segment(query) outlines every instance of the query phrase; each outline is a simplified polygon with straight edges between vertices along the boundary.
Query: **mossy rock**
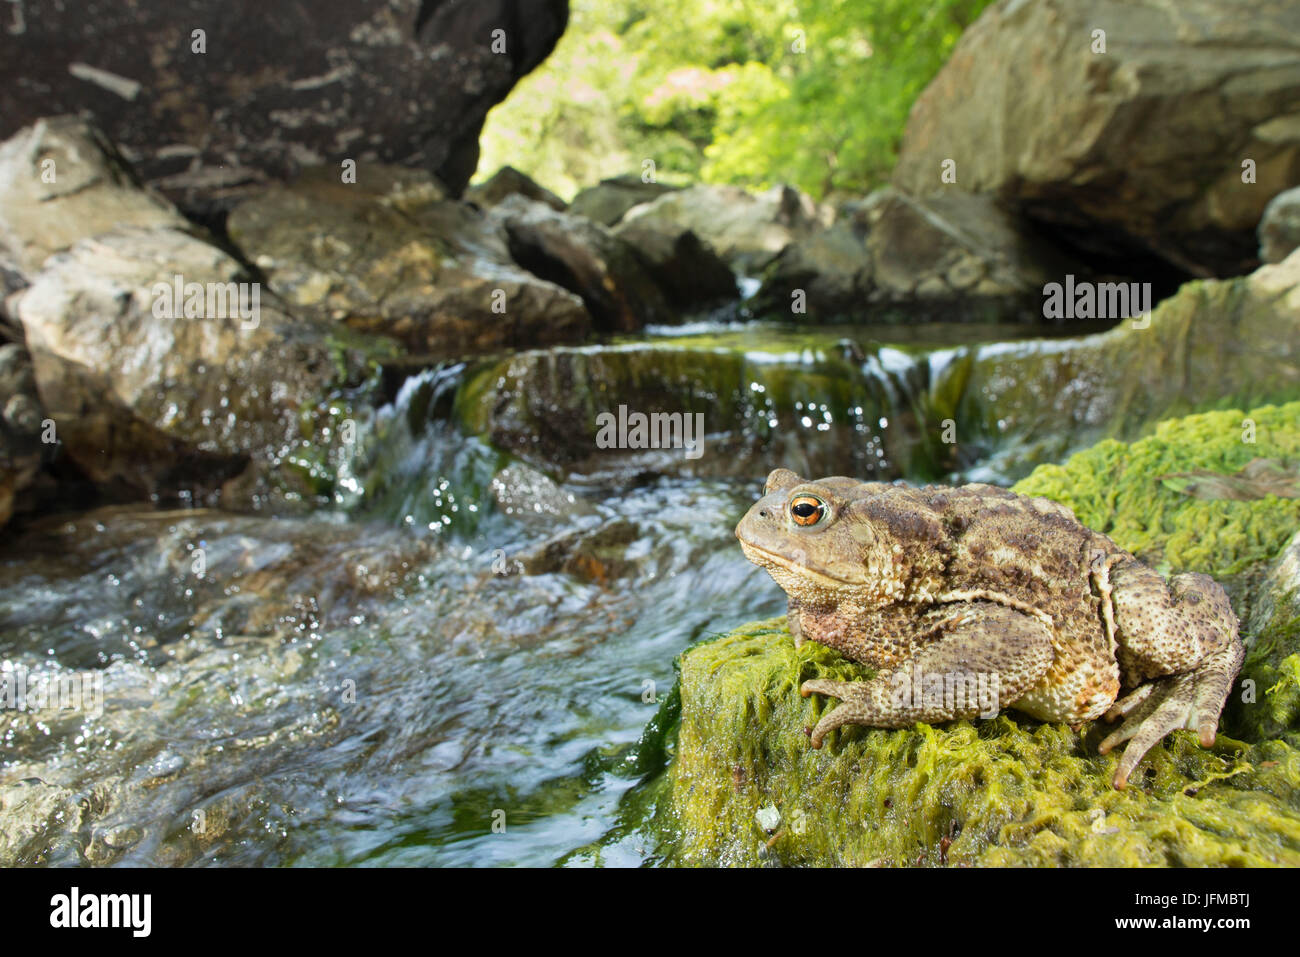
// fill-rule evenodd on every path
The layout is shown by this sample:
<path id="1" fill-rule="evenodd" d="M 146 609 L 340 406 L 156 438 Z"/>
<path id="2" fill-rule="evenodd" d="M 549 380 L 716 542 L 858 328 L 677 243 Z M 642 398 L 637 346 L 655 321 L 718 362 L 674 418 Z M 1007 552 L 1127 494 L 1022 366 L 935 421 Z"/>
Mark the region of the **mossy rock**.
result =
<path id="1" fill-rule="evenodd" d="M 845 353 L 841 336 L 819 330 L 792 359 L 784 346 L 744 350 L 700 337 L 686 343 L 623 344 L 526 352 L 477 364 L 468 371 L 455 399 L 455 416 L 464 431 L 553 474 L 594 475 L 660 473 L 708 477 L 752 475 L 766 471 L 776 461 L 812 474 L 940 474 L 931 458 L 947 448 L 926 438 L 922 409 L 899 401 L 899 394 L 914 393 L 902 381 L 877 373 L 878 354 L 869 365 Z M 616 414 L 621 405 L 631 412 L 703 414 L 706 434 L 701 456 L 685 457 L 680 450 L 601 448 L 596 442 L 603 413 Z M 881 418 L 891 421 L 890 429 L 877 430 Z"/>
<path id="2" fill-rule="evenodd" d="M 1300 465 L 1300 401 L 1280 406 L 1265 406 L 1246 413 L 1238 410 L 1202 413 L 1160 423 L 1152 435 L 1130 443 L 1105 440 L 1058 465 L 1042 465 L 1013 488 L 1019 493 L 1048 497 L 1072 508 L 1081 522 L 1112 537 L 1117 543 L 1167 573 L 1195 570 L 1220 578 L 1239 574 L 1253 566 L 1273 559 L 1300 526 L 1300 500 L 1271 496 L 1257 500 L 1198 499 L 1179 492 L 1161 476 L 1203 470 L 1223 474 L 1235 474 L 1254 458 L 1267 458 L 1289 467 Z"/>
<path id="3" fill-rule="evenodd" d="M 1300 501 L 1269 496 L 1251 501 L 1202 500 L 1181 494 L 1160 477 L 1199 468 L 1232 473 L 1254 457 L 1271 457 L 1290 467 L 1300 461 L 1300 402 L 1285 406 L 1209 413 L 1163 423 L 1148 437 L 1129 444 L 1108 440 L 1058 466 L 1042 466 L 1015 490 L 1054 498 L 1164 571 L 1200 570 L 1223 577 L 1231 589 L 1249 651 L 1242 680 L 1233 696 L 1216 746 L 1202 750 L 1191 732 L 1177 732 L 1149 752 L 1124 793 L 1109 786 L 1119 756 L 1096 753 L 1109 726 L 1097 721 L 1077 730 L 1006 711 L 993 720 L 891 730 L 848 726 L 831 734 L 820 752 L 810 748 L 806 732 L 835 701 L 797 694 L 807 678 L 867 679 L 871 672 L 810 641 L 797 651 L 783 619 L 755 623 L 688 650 L 680 659 L 680 720 L 674 756 L 660 782 L 671 794 L 657 802 L 657 826 L 670 836 L 660 845 L 668 863 L 750 865 L 1300 865 L 1300 613 L 1292 581 L 1300 575 L 1300 543 L 1274 561 L 1300 526 Z M 1242 421 L 1253 420 L 1255 443 L 1242 442 Z"/>
<path id="4" fill-rule="evenodd" d="M 798 685 L 809 678 L 866 679 L 870 672 L 811 642 L 796 650 L 783 618 L 749 625 L 689 651 L 681 658 L 681 716 L 676 759 L 671 768 L 671 823 L 676 839 L 667 859 L 679 864 L 859 866 L 874 865 L 1300 865 L 1300 752 L 1280 740 L 1250 746 L 1221 735 L 1213 750 L 1202 750 L 1190 732 L 1177 734 L 1147 755 L 1128 791 L 1116 792 L 1109 784 L 1119 755 L 1098 756 L 1096 747 L 1106 729 L 1093 723 L 1078 734 L 1065 725 L 1040 723 L 1010 711 L 992 720 L 888 730 L 849 726 L 832 733 L 820 752 L 809 747 L 806 731 L 834 701 L 799 697 Z"/>

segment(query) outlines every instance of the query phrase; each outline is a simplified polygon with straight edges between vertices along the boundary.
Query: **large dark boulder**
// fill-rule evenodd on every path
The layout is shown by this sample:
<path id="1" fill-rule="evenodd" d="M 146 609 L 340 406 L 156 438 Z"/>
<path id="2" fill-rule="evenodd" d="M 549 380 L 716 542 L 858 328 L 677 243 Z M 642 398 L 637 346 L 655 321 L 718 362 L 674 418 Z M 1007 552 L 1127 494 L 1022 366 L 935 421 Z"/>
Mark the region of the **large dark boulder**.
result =
<path id="1" fill-rule="evenodd" d="M 222 191 L 267 178 L 284 179 L 306 164 L 383 161 L 423 167 L 459 193 L 477 165 L 479 132 L 488 110 L 548 55 L 567 24 L 567 0 L 318 0 L 312 3 L 270 4 L 256 0 L 141 0 L 127 4 L 94 1 L 71 4 L 43 3 L 5 4 L 6 29 L 0 29 L 0 138 L 45 115 L 88 111 L 147 181 L 187 208 L 220 199 Z M 194 30 L 204 30 L 205 52 L 195 52 Z"/>

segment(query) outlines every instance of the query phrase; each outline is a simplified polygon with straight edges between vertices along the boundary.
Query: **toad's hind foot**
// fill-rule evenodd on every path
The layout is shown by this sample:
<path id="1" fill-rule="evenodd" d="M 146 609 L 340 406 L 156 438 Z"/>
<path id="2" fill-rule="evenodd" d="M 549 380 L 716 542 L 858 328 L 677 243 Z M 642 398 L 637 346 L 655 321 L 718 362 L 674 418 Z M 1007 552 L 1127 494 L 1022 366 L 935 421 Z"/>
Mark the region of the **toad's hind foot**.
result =
<path id="1" fill-rule="evenodd" d="M 1164 678 L 1143 686 L 1112 706 L 1106 717 L 1110 720 L 1125 716 L 1123 724 L 1099 744 L 1099 753 L 1106 754 L 1118 744 L 1129 741 L 1121 757 L 1113 779 L 1114 788 L 1124 789 L 1131 773 L 1147 752 L 1172 731 L 1186 729 L 1198 731 L 1200 746 L 1208 748 L 1214 744 L 1218 721 L 1244 654 L 1241 643 L 1233 642 L 1208 657 L 1194 671 Z"/>

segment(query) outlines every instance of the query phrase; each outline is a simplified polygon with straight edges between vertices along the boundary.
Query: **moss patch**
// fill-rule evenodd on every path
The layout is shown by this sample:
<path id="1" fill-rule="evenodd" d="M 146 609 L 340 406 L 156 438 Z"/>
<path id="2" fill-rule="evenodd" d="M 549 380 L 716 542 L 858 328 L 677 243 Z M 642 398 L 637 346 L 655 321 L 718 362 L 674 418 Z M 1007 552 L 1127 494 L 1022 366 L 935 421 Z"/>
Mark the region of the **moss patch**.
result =
<path id="1" fill-rule="evenodd" d="M 1100 757 L 1095 748 L 1105 729 L 1094 725 L 1077 734 L 1064 725 L 1038 723 L 1013 713 L 975 724 L 963 721 L 898 731 L 847 726 L 829 736 L 821 752 L 810 749 L 805 732 L 834 701 L 798 696 L 798 683 L 812 677 L 865 678 L 870 674 L 813 642 L 796 651 L 782 618 L 746 626 L 684 654 L 681 664 L 681 719 L 676 760 L 670 769 L 672 790 L 670 863 L 718 865 L 854 865 L 1300 865 L 1300 753 L 1280 740 L 1249 746 L 1222 736 L 1212 751 L 1201 750 L 1190 733 L 1180 733 L 1150 753 L 1126 793 L 1109 788 L 1118 754 Z"/>
<path id="2" fill-rule="evenodd" d="M 1201 500 L 1179 493 L 1160 481 L 1160 475 L 1204 469 L 1224 474 L 1235 473 L 1255 457 L 1274 459 L 1292 468 L 1300 464 L 1300 401 L 1280 406 L 1265 406 L 1246 413 L 1235 410 L 1205 413 L 1160 423 L 1152 435 L 1128 444 L 1108 439 L 1058 465 L 1043 465 L 1013 487 L 1016 492 L 1047 497 L 1071 507 L 1081 522 L 1112 537 L 1117 543 L 1165 572 L 1196 570 L 1218 577 L 1235 575 L 1260 562 L 1272 559 L 1300 527 L 1300 499 L 1266 498 L 1251 501 Z M 1242 441 L 1250 426 L 1253 422 L 1253 442 Z"/>
<path id="3" fill-rule="evenodd" d="M 1300 746 L 1300 598 L 1293 592 L 1285 596 L 1285 608 L 1262 627 L 1258 633 L 1248 636 L 1249 646 L 1239 682 L 1252 682 L 1248 696 L 1245 691 L 1231 699 L 1225 717 L 1226 726 L 1257 737 L 1282 736 L 1294 746 Z"/>

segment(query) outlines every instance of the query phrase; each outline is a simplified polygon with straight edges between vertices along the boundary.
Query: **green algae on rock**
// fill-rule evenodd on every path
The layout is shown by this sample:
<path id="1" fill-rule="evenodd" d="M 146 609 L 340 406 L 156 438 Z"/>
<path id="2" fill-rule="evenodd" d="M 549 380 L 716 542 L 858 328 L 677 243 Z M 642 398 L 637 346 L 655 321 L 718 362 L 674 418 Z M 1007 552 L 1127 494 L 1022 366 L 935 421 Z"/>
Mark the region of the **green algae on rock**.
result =
<path id="1" fill-rule="evenodd" d="M 992 720 L 894 730 L 848 727 L 837 730 L 820 752 L 809 747 L 805 731 L 832 702 L 798 696 L 798 686 L 806 678 L 866 678 L 870 672 L 811 642 L 796 650 L 782 618 L 748 625 L 687 651 L 681 658 L 681 718 L 675 759 L 670 768 L 669 863 L 710 865 L 1239 865 L 1300 864 L 1300 751 L 1279 740 L 1250 746 L 1221 735 L 1213 750 L 1202 750 L 1191 734 L 1177 734 L 1149 754 L 1131 788 L 1117 793 L 1109 784 L 1117 757 L 1096 754 L 1105 728 L 1094 723 L 1081 732 L 1007 713 Z"/>
<path id="2" fill-rule="evenodd" d="M 1254 601 L 1248 618 L 1242 623 L 1248 652 L 1239 679 L 1243 692 L 1229 701 L 1230 706 L 1224 717 L 1225 725 L 1237 733 L 1253 735 L 1256 739 L 1280 736 L 1294 746 L 1300 746 L 1300 531 L 1271 568 Z"/>
<path id="3" fill-rule="evenodd" d="M 1181 494 L 1159 481 L 1163 475 L 1200 469 L 1230 475 L 1255 458 L 1270 458 L 1293 466 L 1300 462 L 1300 401 L 1281 406 L 1266 406 L 1247 412 L 1233 410 L 1205 413 L 1159 423 L 1153 434 L 1129 444 L 1107 439 L 1059 464 L 1042 465 L 1012 488 L 1021 494 L 1044 496 L 1071 507 L 1081 522 L 1112 537 L 1117 543 L 1166 572 L 1201 571 L 1215 577 L 1233 576 L 1260 562 L 1273 559 L 1300 525 L 1300 499 L 1285 499 L 1270 495 L 1254 501 L 1202 500 Z"/>
<path id="4" fill-rule="evenodd" d="M 938 471 L 927 459 L 933 452 L 924 435 L 917 368 L 902 352 L 879 346 L 866 360 L 839 334 L 823 330 L 792 348 L 782 336 L 744 346 L 672 341 L 532 351 L 478 363 L 468 371 L 455 399 L 455 414 L 463 430 L 550 472 L 591 477 L 620 472 L 654 472 L 712 477 L 751 474 L 767 461 L 779 461 L 815 474 L 849 473 L 893 476 Z M 641 413 L 705 414 L 704 454 L 688 459 L 679 447 L 597 447 L 598 417 L 622 407 Z"/>

